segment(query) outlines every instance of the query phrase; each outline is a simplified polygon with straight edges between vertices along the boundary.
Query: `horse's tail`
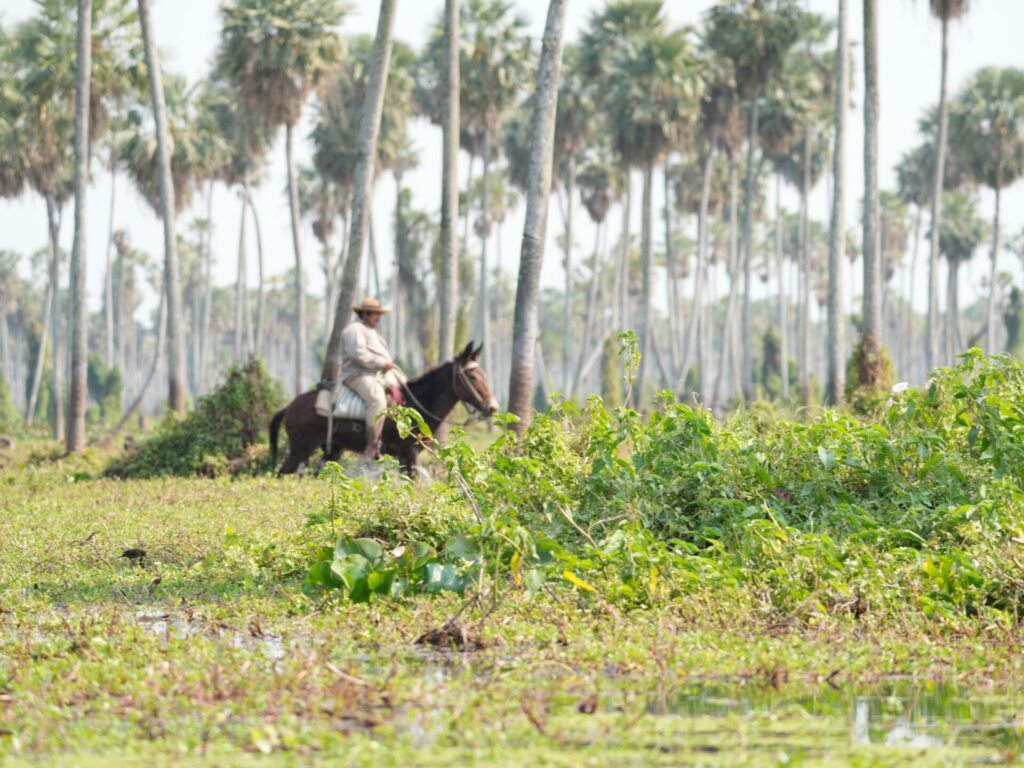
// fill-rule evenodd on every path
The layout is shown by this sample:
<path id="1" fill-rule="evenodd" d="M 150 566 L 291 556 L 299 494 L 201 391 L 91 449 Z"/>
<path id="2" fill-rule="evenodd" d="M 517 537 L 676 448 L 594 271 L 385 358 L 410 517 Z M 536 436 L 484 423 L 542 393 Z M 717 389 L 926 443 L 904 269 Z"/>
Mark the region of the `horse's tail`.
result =
<path id="1" fill-rule="evenodd" d="M 272 462 L 275 467 L 277 463 L 277 450 L 280 427 L 285 415 L 287 408 L 282 408 L 271 419 L 269 427 L 269 437 Z"/>

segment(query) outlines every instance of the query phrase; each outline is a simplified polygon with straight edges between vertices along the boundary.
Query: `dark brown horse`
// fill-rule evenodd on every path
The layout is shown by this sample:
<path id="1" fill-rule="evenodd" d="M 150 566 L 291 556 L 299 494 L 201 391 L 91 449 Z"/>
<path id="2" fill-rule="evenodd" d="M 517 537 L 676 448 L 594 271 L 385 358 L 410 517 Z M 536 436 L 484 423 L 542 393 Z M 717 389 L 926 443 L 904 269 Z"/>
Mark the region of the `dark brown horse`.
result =
<path id="1" fill-rule="evenodd" d="M 407 383 L 403 388 L 406 405 L 418 411 L 433 433 L 447 417 L 459 401 L 482 414 L 491 415 L 498 410 L 498 404 L 489 388 L 486 374 L 478 363 L 482 344 L 474 350 L 471 341 L 460 354 Z M 323 448 L 326 460 L 334 460 L 344 450 L 363 452 L 366 444 L 365 424 L 362 419 L 334 419 L 332 445 L 329 450 L 326 445 L 328 420 L 315 412 L 316 390 L 298 396 L 286 407 L 275 414 L 270 423 L 270 444 L 273 460 L 276 465 L 278 437 L 282 421 L 288 436 L 289 452 L 278 474 L 294 473 L 319 448 Z M 422 448 L 412 435 L 402 440 L 392 419 L 388 419 L 383 427 L 382 452 L 396 457 L 409 475 L 416 469 Z"/>

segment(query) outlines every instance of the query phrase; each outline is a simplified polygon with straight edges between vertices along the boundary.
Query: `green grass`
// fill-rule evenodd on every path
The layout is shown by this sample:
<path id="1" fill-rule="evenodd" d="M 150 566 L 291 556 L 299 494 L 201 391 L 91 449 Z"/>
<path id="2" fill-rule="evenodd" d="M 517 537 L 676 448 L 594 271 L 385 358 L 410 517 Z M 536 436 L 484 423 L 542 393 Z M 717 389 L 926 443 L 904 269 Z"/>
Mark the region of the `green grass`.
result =
<path id="1" fill-rule="evenodd" d="M 1015 760 L 1023 740 L 1018 726 L 1005 724 L 1018 713 L 1023 677 L 1018 633 L 995 622 L 951 623 L 928 621 L 918 609 L 854 618 L 847 614 L 783 620 L 751 590 L 719 595 L 713 589 L 684 591 L 652 606 L 631 607 L 603 597 L 552 585 L 535 597 L 509 585 L 492 613 L 469 612 L 485 648 L 469 653 L 424 648 L 415 640 L 459 610 L 460 598 L 423 596 L 353 605 L 338 596 L 313 601 L 299 587 L 315 549 L 329 542 L 326 525 L 304 527 L 307 514 L 322 508 L 330 493 L 326 481 L 260 478 L 124 481 L 83 477 L 104 464 L 98 452 L 79 462 L 9 463 L 0 476 L 0 756 L 11 765 L 278 766 L 342 758 L 354 765 L 775 765 L 779 764 L 926 765 Z M 430 486 L 416 486 L 397 509 L 393 492 L 369 489 L 366 503 L 339 510 L 337 529 L 353 535 L 392 528 L 437 535 L 462 523 L 464 511 L 432 501 Z M 920 730 L 948 740 L 960 726 L 952 748 L 856 743 L 858 700 L 871 710 L 871 739 L 882 741 L 905 717 Z M 143 567 L 117 556 L 132 546 L 146 549 Z M 993 730 L 963 730 L 976 720 Z"/>

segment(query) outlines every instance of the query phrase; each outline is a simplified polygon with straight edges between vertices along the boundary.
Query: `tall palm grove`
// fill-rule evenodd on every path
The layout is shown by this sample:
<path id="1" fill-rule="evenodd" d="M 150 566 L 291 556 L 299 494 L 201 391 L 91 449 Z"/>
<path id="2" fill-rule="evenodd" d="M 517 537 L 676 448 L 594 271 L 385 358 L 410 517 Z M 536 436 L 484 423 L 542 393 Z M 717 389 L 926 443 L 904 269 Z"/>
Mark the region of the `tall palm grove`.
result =
<path id="1" fill-rule="evenodd" d="M 377 295 L 394 310 L 382 327 L 399 362 L 411 374 L 445 359 L 471 339 L 484 342 L 482 362 L 502 403 L 523 420 L 554 398 L 651 407 L 662 390 L 720 412 L 763 397 L 796 407 L 863 403 L 902 380 L 916 384 L 972 346 L 1015 355 L 1024 351 L 1024 294 L 1008 269 L 1024 252 L 1024 233 L 1005 233 L 1003 195 L 1024 174 L 1024 70 L 990 67 L 949 83 L 950 27 L 969 17 L 970 0 L 928 0 L 943 45 L 935 69 L 935 105 L 919 116 L 918 141 L 892 169 L 881 169 L 879 0 L 833 0 L 833 15 L 819 15 L 800 0 L 719 0 L 691 27 L 678 26 L 665 0 L 610 0 L 591 13 L 574 39 L 565 39 L 567 0 L 550 0 L 542 39 L 535 39 L 513 0 L 444 0 L 421 49 L 393 36 L 400 0 L 381 0 L 376 35 L 346 33 L 348 6 L 338 0 L 222 0 L 218 48 L 204 77 L 192 81 L 164 66 L 149 0 L 36 0 L 30 18 L 0 25 L 0 199 L 37 198 L 45 209 L 36 252 L 18 253 L 0 241 L 0 430 L 48 430 L 71 451 L 143 414 L 184 410 L 215 386 L 228 366 L 258 357 L 293 395 L 336 373 L 339 332 L 360 296 Z M 270 257 L 257 191 L 269 185 L 287 214 L 288 269 Z M 162 222 L 162 247 L 146 253 L 129 226 L 115 226 L 115 211 L 134 195 Z M 416 172 L 427 157 L 443 170 L 426 190 Z M 518 253 L 502 253 L 510 224 L 524 222 Z M 106 248 L 89 253 L 87 227 L 103 223 Z M 100 295 L 86 295 L 88 265 L 104 272 Z M 213 202 L 226 189 L 239 216 L 228 221 Z M 855 104 L 863 115 L 863 147 L 850 140 Z M 385 177 L 394 194 L 385 211 L 373 191 Z M 851 163 L 863 163 L 864 189 L 850 189 Z M 284 179 L 268 173 L 277 152 L 284 154 Z M 216 232 L 231 233 L 231 253 L 215 248 Z M 827 221 L 811 215 L 821 197 L 829 200 Z M 108 176 L 109 200 L 87 193 Z M 884 170 L 897 180 L 892 190 L 879 185 Z M 860 220 L 848 221 L 853 194 Z"/>

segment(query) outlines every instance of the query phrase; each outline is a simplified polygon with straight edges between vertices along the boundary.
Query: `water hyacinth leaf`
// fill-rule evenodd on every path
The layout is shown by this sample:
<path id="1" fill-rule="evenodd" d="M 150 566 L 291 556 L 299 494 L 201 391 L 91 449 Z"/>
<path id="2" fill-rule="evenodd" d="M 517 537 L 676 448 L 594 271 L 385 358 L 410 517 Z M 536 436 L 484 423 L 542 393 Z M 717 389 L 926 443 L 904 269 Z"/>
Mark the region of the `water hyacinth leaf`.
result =
<path id="1" fill-rule="evenodd" d="M 541 568 L 531 568 L 526 571 L 524 575 L 524 583 L 531 596 L 535 596 L 542 588 L 546 580 L 546 572 Z"/>
<path id="2" fill-rule="evenodd" d="M 396 569 L 387 569 L 382 571 L 378 570 L 370 573 L 367 578 L 367 584 L 371 592 L 380 595 L 390 595 L 392 591 L 392 586 L 395 580 L 396 574 Z"/>
<path id="3" fill-rule="evenodd" d="M 415 542 L 406 546 L 399 559 L 400 567 L 404 570 L 413 571 L 421 568 L 429 562 L 437 559 L 437 554 L 433 547 L 423 542 Z"/>
<path id="4" fill-rule="evenodd" d="M 465 590 L 466 582 L 458 573 L 454 566 L 449 564 L 429 563 L 426 567 L 426 575 L 424 587 L 425 591 L 431 593 L 438 593 L 444 591 L 449 591 L 461 593 Z"/>
<path id="5" fill-rule="evenodd" d="M 351 555 L 360 555 L 369 562 L 375 564 L 380 562 L 383 557 L 383 549 L 377 541 L 367 538 L 360 538 L 356 539 L 348 537 L 342 537 L 338 540 L 335 550 L 335 557 L 341 557 Z"/>
<path id="6" fill-rule="evenodd" d="M 331 570 L 341 578 L 350 590 L 354 590 L 359 583 L 365 583 L 367 577 L 372 570 L 369 562 L 362 555 L 353 554 L 340 558 L 336 558 L 331 565 Z"/>
<path id="7" fill-rule="evenodd" d="M 457 558 L 471 563 L 477 559 L 479 552 L 475 541 L 466 535 L 459 534 L 448 541 L 446 545 L 446 554 L 450 557 Z"/>

